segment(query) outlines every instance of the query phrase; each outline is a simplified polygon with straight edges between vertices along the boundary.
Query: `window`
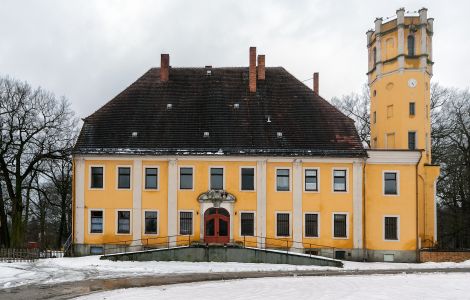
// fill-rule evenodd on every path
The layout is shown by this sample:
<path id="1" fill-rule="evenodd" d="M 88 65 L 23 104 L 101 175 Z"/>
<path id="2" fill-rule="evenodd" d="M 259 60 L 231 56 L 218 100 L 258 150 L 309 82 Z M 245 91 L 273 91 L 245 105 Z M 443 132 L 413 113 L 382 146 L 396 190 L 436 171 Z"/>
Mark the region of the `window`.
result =
<path id="1" fill-rule="evenodd" d="M 131 171 L 130 167 L 118 167 L 118 189 L 130 189 L 130 177 Z"/>
<path id="2" fill-rule="evenodd" d="M 241 190 L 245 190 L 250 191 L 254 190 L 254 168 L 241 168 Z"/>
<path id="3" fill-rule="evenodd" d="M 290 170 L 288 169 L 277 169 L 276 172 L 276 187 L 277 191 L 289 191 L 290 189 L 290 183 L 289 174 Z"/>
<path id="4" fill-rule="evenodd" d="M 180 234 L 183 235 L 192 235 L 193 229 L 193 213 L 191 212 L 182 212 L 184 211 L 180 212 Z"/>
<path id="5" fill-rule="evenodd" d="M 409 105 L 409 115 L 411 116 L 415 116 L 415 102 L 410 102 Z"/>
<path id="6" fill-rule="evenodd" d="M 189 190 L 193 189 L 193 168 L 191 167 L 181 167 L 180 170 L 180 189 L 189 189 Z"/>
<path id="7" fill-rule="evenodd" d="M 373 123 L 376 124 L 377 116 L 376 118 L 376 113 L 374 110 L 373 115 Z"/>
<path id="8" fill-rule="evenodd" d="M 129 234 L 130 232 L 130 211 L 119 211 L 117 212 L 118 216 L 118 228 L 117 233 L 120 234 Z"/>
<path id="9" fill-rule="evenodd" d="M 254 236 L 254 213 L 243 212 L 241 213 L 240 214 L 240 218 L 241 226 L 240 224 L 241 230 L 241 236 Z"/>
<path id="10" fill-rule="evenodd" d="M 408 132 L 408 149 L 411 150 L 415 150 L 416 148 L 416 132 Z"/>
<path id="11" fill-rule="evenodd" d="M 335 259 L 344 260 L 346 256 L 346 252 L 343 250 L 337 250 L 339 251 L 335 251 Z"/>
<path id="12" fill-rule="evenodd" d="M 415 54 L 415 39 L 413 35 L 409 35 L 407 39 L 408 47 L 408 55 L 410 56 L 414 56 Z"/>
<path id="13" fill-rule="evenodd" d="M 276 235 L 280 237 L 283 237 L 290 236 L 290 227 L 289 220 L 290 216 L 289 213 L 278 213 L 277 216 L 277 226 Z"/>
<path id="14" fill-rule="evenodd" d="M 305 191 L 318 191 L 318 170 L 316 169 L 306 169 L 305 172 Z"/>
<path id="15" fill-rule="evenodd" d="M 384 220 L 384 231 L 385 229 L 384 236 L 385 240 L 398 240 L 398 217 L 385 217 Z"/>
<path id="16" fill-rule="evenodd" d="M 90 232 L 93 233 L 103 233 L 103 211 L 99 210 L 101 211 L 95 210 L 94 212 L 93 209 L 90 213 Z"/>
<path id="17" fill-rule="evenodd" d="M 377 60 L 377 50 L 375 46 L 373 49 L 373 55 L 372 53 L 373 57 L 373 61 L 374 65 L 376 64 Z"/>
<path id="18" fill-rule="evenodd" d="M 386 148 L 391 149 L 395 148 L 395 133 L 387 133 L 386 136 Z"/>
<path id="19" fill-rule="evenodd" d="M 392 118 L 393 116 L 393 105 L 388 105 L 387 108 L 387 118 Z"/>
<path id="20" fill-rule="evenodd" d="M 158 189 L 158 168 L 145 168 L 145 189 Z"/>
<path id="21" fill-rule="evenodd" d="M 104 247 L 96 246 L 91 246 L 90 249 L 90 255 L 102 255 L 104 253 L 103 248 Z"/>
<path id="22" fill-rule="evenodd" d="M 347 238 L 347 215 L 345 214 L 334 214 L 334 237 L 337 238 Z"/>
<path id="23" fill-rule="evenodd" d="M 334 191 L 337 192 L 344 192 L 347 190 L 346 185 L 346 170 L 333 170 Z"/>
<path id="24" fill-rule="evenodd" d="M 103 188 L 103 167 L 91 167 L 91 182 L 90 187 L 99 189 Z"/>
<path id="25" fill-rule="evenodd" d="M 158 220 L 158 212 L 156 211 L 145 211 L 145 234 L 157 234 L 158 232 L 158 226 L 157 228 Z"/>
<path id="26" fill-rule="evenodd" d="M 318 214 L 314 213 L 306 213 L 305 216 L 305 237 L 317 237 L 319 236 L 318 223 L 319 225 Z"/>
<path id="27" fill-rule="evenodd" d="M 397 195 L 398 193 L 397 180 L 397 173 L 395 172 L 384 172 L 384 194 L 387 195 Z"/>
<path id="28" fill-rule="evenodd" d="M 223 168 L 210 168 L 210 189 L 217 190 L 223 190 L 224 186 L 223 185 Z"/>

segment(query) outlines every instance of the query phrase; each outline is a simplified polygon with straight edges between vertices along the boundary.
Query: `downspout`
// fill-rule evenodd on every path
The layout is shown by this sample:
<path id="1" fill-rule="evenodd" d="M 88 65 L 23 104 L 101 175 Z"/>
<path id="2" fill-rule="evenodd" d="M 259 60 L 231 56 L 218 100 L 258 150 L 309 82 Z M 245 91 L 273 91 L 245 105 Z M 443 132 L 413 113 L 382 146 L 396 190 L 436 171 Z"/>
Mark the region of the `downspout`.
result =
<path id="1" fill-rule="evenodd" d="M 362 231 L 363 237 L 363 261 L 367 261 L 367 254 L 366 233 L 366 187 L 365 189 L 366 183 L 366 174 L 365 176 L 366 169 L 366 165 L 367 157 L 366 159 L 365 157 L 363 166 L 363 170 L 362 191 L 363 191 L 362 195 L 363 199 L 362 198 L 363 208 L 363 213 L 362 217 L 363 221 L 363 233 Z"/>
<path id="2" fill-rule="evenodd" d="M 419 198 L 418 183 L 419 179 L 418 168 L 420 163 L 423 156 L 421 150 L 420 154 L 420 158 L 417 163 L 415 168 L 416 176 L 415 187 L 416 191 L 416 254 L 417 262 L 421 261 L 420 260 L 419 255 Z"/>

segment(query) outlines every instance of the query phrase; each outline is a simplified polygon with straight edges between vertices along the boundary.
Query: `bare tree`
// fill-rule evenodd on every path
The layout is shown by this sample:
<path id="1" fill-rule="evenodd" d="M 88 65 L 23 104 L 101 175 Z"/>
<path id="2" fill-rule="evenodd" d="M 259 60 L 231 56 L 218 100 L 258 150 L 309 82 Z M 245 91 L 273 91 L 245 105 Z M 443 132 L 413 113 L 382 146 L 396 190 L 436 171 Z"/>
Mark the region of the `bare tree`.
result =
<path id="1" fill-rule="evenodd" d="M 63 159 L 68 155 L 68 149 L 64 149 L 63 145 L 71 145 L 69 132 L 75 128 L 76 120 L 68 102 L 63 98 L 59 99 L 52 94 L 39 88 L 35 89 L 25 82 L 21 82 L 7 77 L 8 78 L 0 78 L 0 119 L 1 123 L 0 146 L 0 170 L 3 175 L 2 177 L 11 206 L 11 230 L 10 239 L 12 247 L 22 247 L 24 242 L 25 226 L 24 218 L 25 208 L 24 190 L 28 185 L 28 180 L 42 162 L 46 160 Z"/>

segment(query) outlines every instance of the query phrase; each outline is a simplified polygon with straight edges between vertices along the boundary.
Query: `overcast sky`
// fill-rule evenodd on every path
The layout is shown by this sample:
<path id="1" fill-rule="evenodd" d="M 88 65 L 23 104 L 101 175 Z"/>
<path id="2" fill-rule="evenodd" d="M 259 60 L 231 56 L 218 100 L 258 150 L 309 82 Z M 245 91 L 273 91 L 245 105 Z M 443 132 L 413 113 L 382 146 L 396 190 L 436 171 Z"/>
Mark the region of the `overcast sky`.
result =
<path id="1" fill-rule="evenodd" d="M 248 46 L 257 46 L 258 52 L 266 54 L 266 66 L 282 66 L 301 80 L 311 78 L 314 71 L 320 72 L 320 94 L 327 99 L 360 90 L 366 79 L 367 64 L 365 31 L 373 27 L 374 18 L 392 16 L 400 6 L 415 12 L 423 6 L 428 8 L 428 17 L 435 17 L 433 53 L 435 64 L 433 80 L 445 85 L 464 88 L 470 85 L 470 75 L 469 0 L 453 1 L 374 1 L 370 0 L 326 1 L 301 0 L 279 1 L 175 1 L 140 0 L 116 1 L 38 1 L 0 0 L 0 76 L 8 75 L 29 82 L 34 86 L 40 86 L 70 100 L 79 117 L 86 117 L 112 98 L 152 67 L 158 67 L 161 53 L 170 53 L 170 64 L 175 67 L 212 65 L 216 67 L 231 66 L 248 66 Z"/>

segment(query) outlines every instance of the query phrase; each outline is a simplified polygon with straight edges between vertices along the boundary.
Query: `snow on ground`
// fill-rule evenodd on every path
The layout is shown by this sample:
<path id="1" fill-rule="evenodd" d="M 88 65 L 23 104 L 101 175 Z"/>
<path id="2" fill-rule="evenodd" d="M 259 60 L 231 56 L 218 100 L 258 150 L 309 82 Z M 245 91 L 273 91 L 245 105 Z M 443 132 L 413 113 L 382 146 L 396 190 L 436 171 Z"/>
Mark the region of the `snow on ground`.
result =
<path id="1" fill-rule="evenodd" d="M 159 262 L 155 261 L 143 262 L 116 262 L 98 259 L 101 256 L 86 256 L 88 257 L 42 259 L 32 262 L 0 263 L 0 289 L 29 284 L 44 284 L 83 280 L 87 279 L 147 276 L 150 275 L 155 276 L 169 274 L 221 272 L 266 271 L 322 270 L 331 270 L 340 268 L 313 266 L 302 266 L 275 264 L 257 264 L 229 262 L 225 263 L 207 262 L 196 263 L 188 262 Z M 470 260 L 462 263 L 434 263 L 414 264 L 392 263 L 372 263 L 344 262 L 344 269 L 349 270 L 378 269 L 444 268 L 470 267 Z"/>
<path id="2" fill-rule="evenodd" d="M 201 299 L 234 300 L 241 299 L 245 300 L 256 299 L 270 300 L 268 299 L 388 299 L 470 299 L 470 273 L 454 273 L 446 274 L 432 273 L 430 274 L 417 274 L 350 276 L 306 277 L 270 278 L 249 279 L 173 285 L 143 288 L 123 289 L 93 294 L 76 299 L 85 300 L 112 299 L 120 300 L 157 299 L 161 300 L 168 299 L 174 300 L 183 299 Z"/>

